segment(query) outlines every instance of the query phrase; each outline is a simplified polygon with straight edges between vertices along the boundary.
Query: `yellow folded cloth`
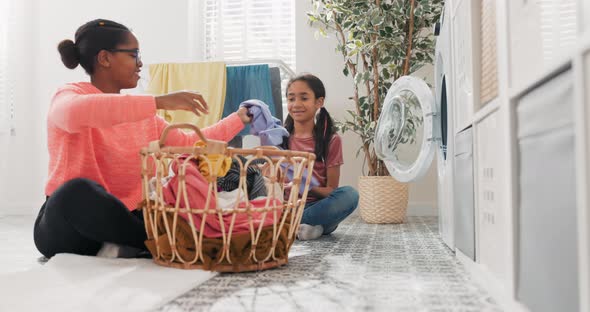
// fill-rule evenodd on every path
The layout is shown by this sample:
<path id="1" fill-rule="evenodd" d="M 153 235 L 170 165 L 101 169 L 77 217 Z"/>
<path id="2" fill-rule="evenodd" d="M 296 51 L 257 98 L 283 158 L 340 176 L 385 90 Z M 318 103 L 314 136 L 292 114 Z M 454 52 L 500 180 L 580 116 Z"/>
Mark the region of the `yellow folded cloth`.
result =
<path id="1" fill-rule="evenodd" d="M 230 169 L 232 162 L 231 157 L 228 157 L 222 154 L 209 154 L 205 156 L 200 156 L 197 158 L 199 171 L 204 177 L 208 177 L 210 174 L 209 168 L 209 164 L 211 164 L 211 169 L 215 172 L 217 177 L 224 177 Z M 203 147 L 207 144 L 199 140 L 194 146 Z"/>
<path id="2" fill-rule="evenodd" d="M 185 63 L 155 64 L 149 65 L 150 80 L 147 90 L 150 94 L 156 95 L 160 95 L 182 90 L 199 92 L 207 103 L 209 107 L 209 114 L 198 117 L 194 113 L 186 111 L 167 111 L 161 110 L 157 113 L 163 117 L 170 123 L 191 123 L 203 128 L 212 125 L 221 119 L 225 100 L 226 82 L 226 64 L 223 62 L 203 62 L 199 63 Z"/>

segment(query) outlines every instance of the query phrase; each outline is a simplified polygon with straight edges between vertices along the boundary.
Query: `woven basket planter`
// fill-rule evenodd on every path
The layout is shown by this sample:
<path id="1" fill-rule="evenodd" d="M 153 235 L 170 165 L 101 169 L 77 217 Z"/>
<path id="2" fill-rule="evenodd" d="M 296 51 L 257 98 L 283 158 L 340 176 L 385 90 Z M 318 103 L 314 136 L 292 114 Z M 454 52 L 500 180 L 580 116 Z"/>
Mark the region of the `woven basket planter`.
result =
<path id="1" fill-rule="evenodd" d="M 360 215 L 363 220 L 368 223 L 402 223 L 405 221 L 408 203 L 408 185 L 397 181 L 392 176 L 359 176 L 359 188 L 360 196 L 359 205 Z"/>

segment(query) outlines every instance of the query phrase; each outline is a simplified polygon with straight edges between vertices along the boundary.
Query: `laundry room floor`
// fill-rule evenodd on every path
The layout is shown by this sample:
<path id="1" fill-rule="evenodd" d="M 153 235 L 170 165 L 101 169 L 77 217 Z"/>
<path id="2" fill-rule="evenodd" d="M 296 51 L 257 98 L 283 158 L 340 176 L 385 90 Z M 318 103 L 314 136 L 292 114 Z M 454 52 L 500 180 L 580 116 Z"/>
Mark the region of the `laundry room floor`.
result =
<path id="1" fill-rule="evenodd" d="M 159 308 L 158 312 L 187 311 L 414 311 L 464 311 L 483 312 L 502 311 L 484 288 L 471 278 L 467 271 L 440 239 L 438 232 L 438 221 L 436 217 L 409 217 L 405 224 L 393 225 L 377 225 L 364 223 L 357 214 L 353 214 L 333 234 L 314 241 L 296 242 L 292 248 L 288 266 L 256 273 L 220 274 Z M 32 217 L 14 216 L 0 217 L 0 273 L 20 271 L 42 265 L 37 259 L 41 256 L 35 249 L 32 239 Z"/>

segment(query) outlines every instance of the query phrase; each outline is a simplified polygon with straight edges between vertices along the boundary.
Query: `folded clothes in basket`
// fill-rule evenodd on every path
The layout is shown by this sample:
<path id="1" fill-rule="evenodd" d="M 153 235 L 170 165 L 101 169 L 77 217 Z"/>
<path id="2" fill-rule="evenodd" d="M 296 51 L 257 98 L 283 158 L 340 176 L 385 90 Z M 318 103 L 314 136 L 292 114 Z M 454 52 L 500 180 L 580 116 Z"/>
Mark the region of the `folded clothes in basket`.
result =
<path id="1" fill-rule="evenodd" d="M 281 215 L 282 209 L 278 208 L 277 213 L 269 212 L 266 213 L 262 212 L 251 211 L 247 213 L 236 213 L 234 218 L 233 213 L 227 213 L 222 216 L 222 222 L 215 211 L 216 207 L 216 203 L 214 191 L 209 189 L 209 183 L 200 173 L 196 162 L 190 161 L 185 164 L 185 172 L 184 181 L 186 188 L 186 195 L 187 203 L 180 187 L 181 179 L 178 174 L 178 162 L 173 162 L 171 168 L 174 175 L 163 188 L 163 200 L 167 205 L 175 206 L 178 199 L 180 208 L 204 209 L 208 195 L 210 196 L 209 207 L 205 207 L 212 211 L 208 214 L 192 214 L 189 219 L 188 213 L 179 213 L 180 216 L 186 220 L 191 220 L 198 230 L 203 232 L 206 237 L 222 237 L 224 230 L 227 233 L 231 223 L 233 222 L 232 233 L 245 233 L 249 231 L 250 227 L 250 222 L 257 227 L 261 224 L 264 226 L 271 225 L 279 220 Z M 282 207 L 282 199 L 260 197 L 250 201 L 241 201 L 238 205 L 239 208 L 245 208 L 249 205 L 253 208 L 265 208 L 268 200 L 268 207 Z M 205 218 L 205 223 L 202 229 L 201 225 L 203 218 Z M 262 183 L 264 188 L 264 179 Z"/>
<path id="2" fill-rule="evenodd" d="M 246 183 L 249 199 L 254 199 L 261 196 L 266 196 L 267 194 L 264 181 L 263 176 L 258 166 L 251 164 L 246 168 Z M 222 177 L 218 177 L 217 182 L 217 186 L 223 191 L 232 191 L 238 188 L 240 177 L 240 164 L 237 159 L 232 159 L 231 166 L 226 174 Z M 242 156 L 237 155 L 241 162 L 242 166 L 243 166 L 247 163 L 248 159 Z"/>

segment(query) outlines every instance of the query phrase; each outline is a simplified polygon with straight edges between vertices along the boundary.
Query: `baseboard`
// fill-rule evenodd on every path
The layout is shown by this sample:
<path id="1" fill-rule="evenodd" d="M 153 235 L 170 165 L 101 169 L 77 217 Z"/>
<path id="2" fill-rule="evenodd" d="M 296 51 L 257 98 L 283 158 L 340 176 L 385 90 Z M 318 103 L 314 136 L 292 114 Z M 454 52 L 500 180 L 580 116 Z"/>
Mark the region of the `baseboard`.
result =
<path id="1" fill-rule="evenodd" d="M 518 312 L 530 312 L 526 307 L 517 301 L 515 299 L 497 278 L 484 266 L 475 262 L 456 248 L 455 253 L 457 258 L 464 266 L 475 282 L 485 289 L 498 304 L 503 311 Z"/>
<path id="2" fill-rule="evenodd" d="M 407 215 L 410 216 L 438 216 L 438 211 L 436 202 L 409 202 L 408 205 Z"/>

